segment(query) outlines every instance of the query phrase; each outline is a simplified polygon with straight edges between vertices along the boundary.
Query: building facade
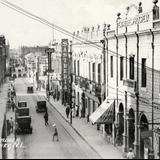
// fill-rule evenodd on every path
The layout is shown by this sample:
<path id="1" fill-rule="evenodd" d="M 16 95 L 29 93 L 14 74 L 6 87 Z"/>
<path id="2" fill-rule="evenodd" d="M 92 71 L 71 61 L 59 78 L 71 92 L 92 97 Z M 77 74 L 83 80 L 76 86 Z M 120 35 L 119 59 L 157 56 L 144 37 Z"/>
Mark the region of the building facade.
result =
<path id="1" fill-rule="evenodd" d="M 126 12 L 125 17 L 121 17 L 120 13 L 117 14 L 116 28 L 112 29 L 110 25 L 106 25 L 101 29 L 99 25 L 97 28 L 92 27 L 90 30 L 87 26 L 81 31 L 74 33 L 73 42 L 73 73 L 74 77 L 73 90 L 75 99 L 74 100 L 76 116 L 85 118 L 98 126 L 101 126 L 104 134 L 112 144 L 116 145 L 122 148 L 124 152 L 128 152 L 129 148 L 134 148 L 136 155 L 140 158 L 145 159 L 154 154 L 154 158 L 158 159 L 160 151 L 160 122 L 159 118 L 160 112 L 160 96 L 160 67 L 159 63 L 160 59 L 159 50 L 160 52 L 160 46 L 159 42 L 160 38 L 160 25 L 158 1 L 155 0 L 153 6 L 149 12 L 143 12 L 142 4 L 128 6 Z"/>
<path id="2" fill-rule="evenodd" d="M 104 84 L 103 63 L 103 58 L 102 49 L 96 48 L 91 44 L 93 43 L 102 46 L 101 42 L 100 41 L 103 37 L 103 29 L 101 29 L 99 25 L 98 27 L 92 27 L 91 29 L 87 27 L 84 27 L 80 33 L 79 31 L 74 35 L 73 42 L 73 69 L 72 67 L 73 75 L 73 91 L 74 95 L 75 115 L 77 117 L 85 118 L 89 123 L 89 116 L 97 109 L 104 99 Z M 88 40 L 88 42 L 82 42 L 77 39 L 77 37 L 81 37 Z"/>
<path id="3" fill-rule="evenodd" d="M 6 70 L 6 60 L 7 62 L 6 57 L 7 59 L 6 54 L 6 41 L 4 36 L 0 36 L 0 83 L 1 85 L 4 81 Z"/>
<path id="4" fill-rule="evenodd" d="M 138 6 L 132 5 L 127 8 L 126 17 L 122 18 L 120 14 L 117 15 L 116 29 L 112 30 L 109 27 L 103 29 L 107 31 L 104 37 L 106 45 L 106 67 L 108 71 L 106 75 L 107 75 L 106 87 L 107 99 L 115 101 L 115 120 L 112 126 L 113 135 L 112 133 L 113 143 L 119 146 L 123 146 L 125 152 L 131 147 L 135 149 L 136 153 L 138 152 L 140 158 L 148 158 L 150 154 L 154 151 L 155 158 L 158 158 L 158 153 L 160 153 L 160 135 L 158 131 L 160 122 L 158 117 L 160 113 L 159 103 L 160 77 L 160 67 L 159 65 L 160 57 L 159 53 L 160 49 L 159 41 L 160 35 L 159 26 L 160 28 L 159 11 L 157 4 L 158 1 L 154 1 L 154 7 L 148 12 L 143 12 L 142 4 L 140 2 Z"/>

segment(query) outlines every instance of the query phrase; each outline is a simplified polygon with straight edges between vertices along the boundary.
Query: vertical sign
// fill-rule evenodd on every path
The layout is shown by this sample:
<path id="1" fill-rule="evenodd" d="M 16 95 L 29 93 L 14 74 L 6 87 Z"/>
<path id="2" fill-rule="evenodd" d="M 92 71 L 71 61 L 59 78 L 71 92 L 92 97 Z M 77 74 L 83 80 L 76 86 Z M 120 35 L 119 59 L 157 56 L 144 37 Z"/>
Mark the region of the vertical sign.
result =
<path id="1" fill-rule="evenodd" d="M 51 52 L 48 52 L 48 72 L 51 72 L 52 68 L 51 57 Z"/>
<path id="2" fill-rule="evenodd" d="M 68 84 L 69 76 L 68 78 L 69 74 L 68 76 L 69 70 L 69 63 L 68 65 L 69 59 L 69 52 L 68 54 L 69 48 L 69 44 L 68 39 L 62 39 L 62 88 L 63 100 L 62 98 L 63 103 L 66 103 L 68 98 L 67 95 L 68 97 L 69 83 Z"/>
<path id="3" fill-rule="evenodd" d="M 52 56 L 52 52 L 53 54 L 55 50 L 53 49 L 55 48 L 48 48 L 44 51 L 48 54 L 48 72 L 51 72 L 52 70 L 52 58 L 51 60 Z"/>

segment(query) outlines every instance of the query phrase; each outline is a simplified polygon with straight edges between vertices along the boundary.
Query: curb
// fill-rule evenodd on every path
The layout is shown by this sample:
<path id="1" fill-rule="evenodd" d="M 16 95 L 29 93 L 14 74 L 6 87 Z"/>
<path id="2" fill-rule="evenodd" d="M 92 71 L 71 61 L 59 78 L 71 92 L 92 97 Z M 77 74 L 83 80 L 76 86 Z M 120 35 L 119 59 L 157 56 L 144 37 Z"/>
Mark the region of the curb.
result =
<path id="1" fill-rule="evenodd" d="M 69 121 L 62 115 L 52 103 L 48 101 L 48 100 L 44 95 L 45 98 L 52 107 L 54 107 L 54 108 L 59 114 L 70 126 L 78 135 L 86 144 L 87 142 L 87 145 L 98 155 L 101 159 L 105 159 L 94 149 L 96 148 L 93 148 L 93 146 L 89 144 L 87 140 L 81 135 L 73 125 L 71 125 Z"/>
<path id="2" fill-rule="evenodd" d="M 104 158 L 103 158 L 91 144 L 78 132 L 80 131 L 76 131 L 78 130 L 72 125 L 70 123 L 62 114 L 63 113 L 60 113 L 56 107 L 50 102 L 49 103 L 48 99 L 44 96 L 48 103 L 53 107 L 54 107 L 54 108 L 59 114 L 70 126 L 79 136 L 84 142 L 88 144 L 91 149 L 101 157 L 101 159 L 106 159 Z M 124 152 L 121 152 L 119 148 L 115 147 L 118 151 L 122 153 L 122 156 L 125 160 L 126 158 L 126 156 Z"/>

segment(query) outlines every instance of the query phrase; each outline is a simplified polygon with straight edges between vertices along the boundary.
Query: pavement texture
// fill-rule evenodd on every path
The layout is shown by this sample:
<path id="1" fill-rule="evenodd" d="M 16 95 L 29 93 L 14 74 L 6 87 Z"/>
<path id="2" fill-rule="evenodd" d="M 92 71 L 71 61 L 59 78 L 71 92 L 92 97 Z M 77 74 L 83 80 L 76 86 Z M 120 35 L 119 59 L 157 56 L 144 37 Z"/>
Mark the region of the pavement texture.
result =
<path id="1" fill-rule="evenodd" d="M 97 131 L 96 128 L 96 126 L 94 126 L 90 123 L 89 122 L 88 124 L 86 119 L 74 118 L 73 117 L 72 127 L 87 144 L 94 150 L 104 159 L 124 159 L 124 155 L 125 156 L 121 151 L 116 148 L 111 144 L 107 142 L 107 141 L 102 134 L 101 131 Z M 61 101 L 56 101 L 56 102 L 51 98 L 50 97 L 50 102 L 53 106 L 66 121 L 70 126 L 70 119 L 67 119 L 65 111 L 65 107 L 61 104 Z"/>
<path id="2" fill-rule="evenodd" d="M 17 135 L 17 138 L 21 140 L 23 142 L 23 146 L 22 148 L 18 148 L 12 152 L 11 150 L 9 158 L 20 159 L 102 159 L 102 157 L 89 145 L 80 136 L 65 120 L 49 102 L 47 105 L 49 113 L 49 126 L 45 126 L 44 120 L 43 115 L 44 117 L 44 113 L 39 113 L 41 114 L 36 113 L 36 109 L 35 108 L 37 101 L 41 100 L 45 100 L 45 98 L 43 94 L 35 91 L 35 93 L 33 94 L 27 94 L 27 86 L 30 86 L 29 82 L 25 79 L 17 79 L 15 83 L 15 85 L 17 93 L 17 102 L 20 101 L 26 101 L 28 106 L 30 109 L 30 114 L 32 118 L 32 120 L 33 134 L 19 135 Z M 53 128 L 52 126 L 54 122 L 57 126 L 59 134 L 59 142 L 55 141 L 54 142 L 52 141 L 53 133 Z"/>
<path id="3" fill-rule="evenodd" d="M 90 123 L 87 123 L 87 119 L 73 118 L 73 122 L 71 126 L 70 123 L 70 119 L 67 119 L 65 111 L 66 107 L 62 105 L 61 101 L 54 101 L 52 97 L 51 97 L 49 102 L 63 118 L 74 130 L 90 147 L 104 159 L 122 159 L 126 158 L 126 154 L 122 152 L 122 148 L 117 148 L 115 147 L 107 141 L 108 140 L 104 138 L 103 134 L 99 131 L 96 130 L 96 126 L 94 126 Z M 40 93 L 47 99 L 45 90 L 44 90 Z"/>

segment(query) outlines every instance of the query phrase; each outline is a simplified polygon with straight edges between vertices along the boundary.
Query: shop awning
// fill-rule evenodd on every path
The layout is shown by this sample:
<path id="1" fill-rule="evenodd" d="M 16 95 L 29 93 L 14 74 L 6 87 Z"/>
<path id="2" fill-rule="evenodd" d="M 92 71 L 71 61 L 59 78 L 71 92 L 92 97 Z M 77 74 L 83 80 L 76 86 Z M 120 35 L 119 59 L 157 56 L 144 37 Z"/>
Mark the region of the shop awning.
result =
<path id="1" fill-rule="evenodd" d="M 105 100 L 100 106 L 90 117 L 90 121 L 94 124 L 112 124 L 114 121 L 115 105 L 114 100 Z"/>
<path id="2" fill-rule="evenodd" d="M 100 102 L 98 98 L 98 97 L 95 96 L 87 92 L 83 92 L 86 94 L 84 95 L 91 99 L 95 101 L 96 103 L 100 104 Z"/>

